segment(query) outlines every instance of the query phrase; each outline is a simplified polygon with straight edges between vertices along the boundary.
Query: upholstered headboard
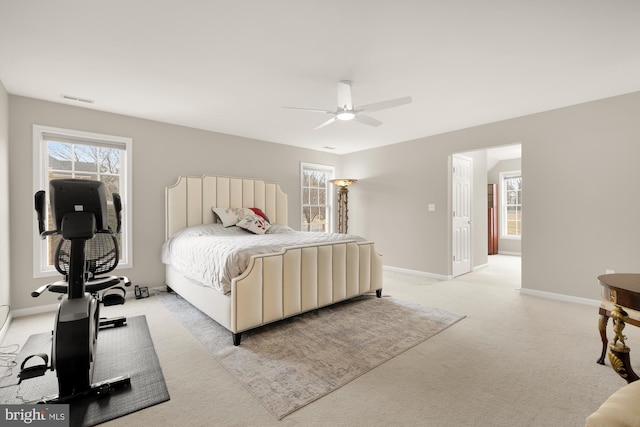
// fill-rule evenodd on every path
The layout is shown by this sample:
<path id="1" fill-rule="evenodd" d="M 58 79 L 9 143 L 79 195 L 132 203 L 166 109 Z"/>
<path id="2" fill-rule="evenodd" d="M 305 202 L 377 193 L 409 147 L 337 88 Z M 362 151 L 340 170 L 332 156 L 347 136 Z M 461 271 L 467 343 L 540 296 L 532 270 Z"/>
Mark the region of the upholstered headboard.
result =
<path id="1" fill-rule="evenodd" d="M 264 211 L 272 223 L 287 224 L 287 196 L 280 188 L 279 184 L 266 183 L 262 180 L 204 175 L 200 177 L 180 176 L 177 183 L 165 188 L 166 218 L 166 239 L 178 231 L 188 226 L 211 223 L 215 221 L 211 208 L 216 207 L 228 208 L 257 207 Z"/>

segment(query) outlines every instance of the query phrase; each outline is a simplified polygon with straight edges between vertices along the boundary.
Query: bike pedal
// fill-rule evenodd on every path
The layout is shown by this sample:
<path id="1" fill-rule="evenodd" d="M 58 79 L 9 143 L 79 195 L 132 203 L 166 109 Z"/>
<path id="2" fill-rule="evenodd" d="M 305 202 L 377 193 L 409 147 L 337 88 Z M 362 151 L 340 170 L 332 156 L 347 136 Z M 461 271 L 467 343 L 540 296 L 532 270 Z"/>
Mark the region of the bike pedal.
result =
<path id="1" fill-rule="evenodd" d="M 115 328 L 118 327 L 126 325 L 126 317 L 122 316 L 118 316 L 120 317 L 110 318 L 101 318 L 99 322 L 99 327 L 101 328 L 105 328 L 111 326 Z"/>
<path id="2" fill-rule="evenodd" d="M 125 303 L 125 298 L 120 295 L 114 294 L 108 294 L 103 296 L 102 301 L 103 305 L 106 306 L 120 305 Z"/>
<path id="3" fill-rule="evenodd" d="M 27 357 L 22 363 L 20 367 L 20 373 L 18 374 L 19 382 L 20 383 L 25 380 L 45 375 L 46 371 L 50 369 L 48 362 L 49 358 L 47 354 L 35 354 Z M 38 357 L 42 359 L 44 363 L 32 366 L 26 367 L 25 366 L 28 361 L 34 357 Z"/>
<path id="4" fill-rule="evenodd" d="M 113 287 L 106 290 L 102 295 L 100 302 L 105 306 L 120 305 L 125 303 L 126 294 L 126 290 L 121 287 Z"/>

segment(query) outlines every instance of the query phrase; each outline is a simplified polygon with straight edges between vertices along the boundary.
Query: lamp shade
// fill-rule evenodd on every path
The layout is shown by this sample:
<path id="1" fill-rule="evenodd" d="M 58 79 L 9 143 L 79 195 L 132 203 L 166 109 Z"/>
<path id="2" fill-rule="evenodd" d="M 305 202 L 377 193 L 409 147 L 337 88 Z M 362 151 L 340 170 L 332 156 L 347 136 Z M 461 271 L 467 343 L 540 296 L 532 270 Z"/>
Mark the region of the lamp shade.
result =
<path id="1" fill-rule="evenodd" d="M 331 183 L 339 187 L 348 187 L 348 186 L 357 182 L 357 179 L 334 179 L 329 181 L 331 182 Z"/>

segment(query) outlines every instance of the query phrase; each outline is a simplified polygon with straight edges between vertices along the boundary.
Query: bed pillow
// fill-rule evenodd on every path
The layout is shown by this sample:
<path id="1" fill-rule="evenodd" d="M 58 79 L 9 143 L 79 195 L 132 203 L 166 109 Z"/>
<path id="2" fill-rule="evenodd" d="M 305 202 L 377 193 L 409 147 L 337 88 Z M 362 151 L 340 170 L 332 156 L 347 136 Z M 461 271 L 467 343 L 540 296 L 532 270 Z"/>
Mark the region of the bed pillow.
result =
<path id="1" fill-rule="evenodd" d="M 229 227 L 235 225 L 244 218 L 249 215 L 254 215 L 253 211 L 247 208 L 222 208 L 212 207 L 212 210 L 216 216 L 220 219 L 224 227 Z"/>
<path id="2" fill-rule="evenodd" d="M 255 214 L 263 218 L 268 222 L 271 223 L 271 222 L 264 212 L 261 209 L 253 207 L 254 208 L 248 208 Z"/>
<path id="3" fill-rule="evenodd" d="M 271 224 L 262 217 L 258 215 L 250 215 L 240 220 L 235 226 L 242 228 L 255 234 L 264 234 L 271 228 Z"/>
<path id="4" fill-rule="evenodd" d="M 295 232 L 295 230 L 288 226 L 283 224 L 270 224 L 272 225 L 270 229 L 268 230 L 268 234 L 278 234 Z"/>

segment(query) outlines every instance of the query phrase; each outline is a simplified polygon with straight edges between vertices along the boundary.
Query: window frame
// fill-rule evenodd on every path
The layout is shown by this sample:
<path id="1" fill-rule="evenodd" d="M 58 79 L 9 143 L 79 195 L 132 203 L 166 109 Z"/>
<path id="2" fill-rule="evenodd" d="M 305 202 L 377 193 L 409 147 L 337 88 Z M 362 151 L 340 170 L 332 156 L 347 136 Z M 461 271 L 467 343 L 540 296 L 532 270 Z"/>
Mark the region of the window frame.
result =
<path id="1" fill-rule="evenodd" d="M 334 187 L 329 181 L 335 177 L 335 168 L 334 166 L 305 162 L 300 162 L 300 218 L 300 231 L 307 231 L 302 220 L 305 206 L 304 199 L 304 173 L 308 170 L 313 170 L 327 173 L 326 190 L 326 202 L 325 206 L 327 219 L 325 232 L 332 232 L 334 225 Z"/>
<path id="2" fill-rule="evenodd" d="M 124 146 L 124 154 L 121 160 L 119 193 L 122 200 L 122 206 L 121 257 L 117 269 L 133 268 L 133 249 L 132 222 L 133 214 L 132 191 L 132 164 L 133 142 L 132 138 L 33 124 L 33 194 L 44 189 L 47 193 L 47 204 L 49 199 L 48 146 L 45 135 L 54 135 L 62 139 L 81 144 L 97 146 L 105 146 L 122 149 Z M 40 238 L 38 227 L 34 225 L 33 232 L 33 278 L 54 276 L 59 275 L 54 266 L 49 266 L 47 259 L 48 248 L 47 240 Z M 33 223 L 37 225 L 37 214 L 33 208 Z"/>
<path id="3" fill-rule="evenodd" d="M 520 235 L 510 235 L 507 231 L 508 224 L 507 215 L 507 203 L 508 199 L 507 194 L 507 189 L 505 183 L 506 179 L 518 177 L 522 180 L 522 173 L 520 169 L 516 171 L 508 171 L 500 172 L 499 176 L 500 180 L 499 182 L 500 186 L 500 239 L 515 240 L 521 240 L 522 234 L 522 188 L 520 188 L 520 195 L 518 204 L 520 212 Z"/>

